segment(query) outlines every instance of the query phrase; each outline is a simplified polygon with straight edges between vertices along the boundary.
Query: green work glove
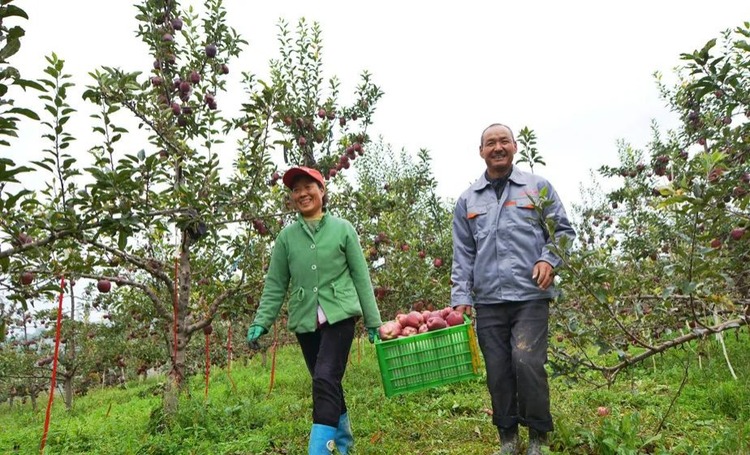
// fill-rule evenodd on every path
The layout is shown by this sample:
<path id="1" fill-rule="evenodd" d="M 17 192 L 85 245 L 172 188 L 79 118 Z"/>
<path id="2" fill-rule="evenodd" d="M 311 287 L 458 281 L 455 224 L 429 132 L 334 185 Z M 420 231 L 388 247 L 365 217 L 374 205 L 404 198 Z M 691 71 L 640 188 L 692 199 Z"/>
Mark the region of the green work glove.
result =
<path id="1" fill-rule="evenodd" d="M 375 340 L 378 336 L 378 328 L 367 328 L 368 338 L 370 343 L 374 343 Z"/>
<path id="2" fill-rule="evenodd" d="M 248 328 L 247 337 L 247 341 L 249 345 L 255 342 L 263 335 L 268 332 L 266 329 L 259 325 L 252 325 Z"/>

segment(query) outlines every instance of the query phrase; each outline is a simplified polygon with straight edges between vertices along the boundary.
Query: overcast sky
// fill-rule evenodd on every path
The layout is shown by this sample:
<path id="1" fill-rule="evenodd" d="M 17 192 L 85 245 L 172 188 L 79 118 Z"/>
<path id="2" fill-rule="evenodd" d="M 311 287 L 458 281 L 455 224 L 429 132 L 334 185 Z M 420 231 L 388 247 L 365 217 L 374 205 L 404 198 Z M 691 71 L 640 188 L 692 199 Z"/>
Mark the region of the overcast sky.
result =
<path id="1" fill-rule="evenodd" d="M 239 79 L 240 70 L 266 75 L 269 59 L 277 56 L 276 26 L 280 17 L 294 25 L 300 17 L 320 23 L 324 42 L 324 76 L 337 75 L 343 81 L 342 94 L 351 94 L 362 70 L 368 69 L 385 93 L 377 108 L 373 132 L 395 148 L 415 153 L 422 147 L 431 151 L 440 195 L 452 199 L 483 172 L 484 164 L 478 154 L 479 136 L 485 125 L 502 121 L 517 130 L 526 125 L 537 132 L 539 149 L 548 163 L 536 172 L 549 178 L 567 204 L 580 201 L 579 185 L 589 181 L 589 171 L 605 164 L 615 164 L 618 138 L 643 148 L 650 138 L 650 123 L 653 118 L 666 127 L 676 122 L 658 95 L 653 73 L 658 70 L 670 78 L 682 52 L 690 52 L 721 33 L 750 19 L 750 0 L 572 1 L 463 1 L 459 2 L 393 1 L 269 1 L 225 0 L 229 23 L 250 43 L 239 60 L 230 62 L 231 76 Z M 149 72 L 152 59 L 136 36 L 135 2 L 122 0 L 16 1 L 29 15 L 21 53 L 11 60 L 26 78 L 40 78 L 45 56 L 53 52 L 66 61 L 66 70 L 81 88 L 91 81 L 86 74 L 103 65 Z M 81 149 L 82 154 L 92 142 L 83 140 L 92 124 L 82 115 Z M 33 154 L 35 147 L 27 137 L 11 153 Z M 182 1 L 183 7 L 200 2 Z M 84 105 L 78 95 L 73 104 Z"/>

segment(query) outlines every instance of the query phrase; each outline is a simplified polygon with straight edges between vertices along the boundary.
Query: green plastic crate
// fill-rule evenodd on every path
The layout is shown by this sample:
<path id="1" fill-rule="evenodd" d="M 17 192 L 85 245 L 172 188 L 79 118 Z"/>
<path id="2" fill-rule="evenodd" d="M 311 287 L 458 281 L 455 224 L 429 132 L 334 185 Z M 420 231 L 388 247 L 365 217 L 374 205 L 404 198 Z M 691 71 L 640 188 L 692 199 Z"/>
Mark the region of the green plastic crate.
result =
<path id="1" fill-rule="evenodd" d="M 479 376 L 480 360 L 475 331 L 468 317 L 464 316 L 464 324 L 424 333 L 386 341 L 376 340 L 375 348 L 386 397 L 404 393 L 414 392 L 472 378 Z"/>

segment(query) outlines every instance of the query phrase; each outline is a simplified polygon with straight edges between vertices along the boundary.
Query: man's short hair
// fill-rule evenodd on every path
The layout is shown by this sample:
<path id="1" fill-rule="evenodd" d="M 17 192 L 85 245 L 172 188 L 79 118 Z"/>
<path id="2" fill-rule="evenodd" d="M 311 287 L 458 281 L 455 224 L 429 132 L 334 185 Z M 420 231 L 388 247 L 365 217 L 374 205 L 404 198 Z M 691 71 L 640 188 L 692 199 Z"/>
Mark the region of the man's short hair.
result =
<path id="1" fill-rule="evenodd" d="M 511 139 L 515 142 L 514 134 L 511 128 L 508 126 L 504 124 L 500 123 L 493 123 L 486 127 L 482 132 L 480 139 L 480 147 L 484 146 L 483 145 L 483 139 L 484 135 L 488 129 L 493 128 L 491 127 L 499 126 L 507 128 L 511 135 Z"/>

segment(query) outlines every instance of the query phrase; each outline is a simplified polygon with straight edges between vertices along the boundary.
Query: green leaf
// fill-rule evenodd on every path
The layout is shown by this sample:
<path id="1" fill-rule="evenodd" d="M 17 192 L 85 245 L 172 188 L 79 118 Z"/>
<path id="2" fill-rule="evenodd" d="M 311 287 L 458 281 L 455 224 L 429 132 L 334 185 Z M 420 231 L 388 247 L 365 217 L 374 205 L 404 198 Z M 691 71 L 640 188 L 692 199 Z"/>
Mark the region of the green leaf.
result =
<path id="1" fill-rule="evenodd" d="M 20 40 L 10 40 L 0 51 L 0 61 L 7 61 L 8 58 L 17 53 L 20 49 Z"/>
<path id="2" fill-rule="evenodd" d="M 688 281 L 684 281 L 680 283 L 680 288 L 682 292 L 682 294 L 687 295 L 694 293 L 697 288 L 697 283 Z"/>
<path id="3" fill-rule="evenodd" d="M 33 111 L 29 109 L 15 107 L 17 108 L 13 108 L 8 111 L 10 113 L 16 113 L 24 116 L 31 119 L 36 120 L 40 120 L 40 117 Z"/>
<path id="4" fill-rule="evenodd" d="M 11 16 L 21 17 L 28 20 L 28 16 L 25 11 L 18 7 L 13 5 L 7 5 L 4 12 L 3 17 L 13 17 Z"/>
<path id="5" fill-rule="evenodd" d="M 121 231 L 119 232 L 118 243 L 118 247 L 120 250 L 124 250 L 126 248 L 127 244 L 128 236 L 126 232 L 125 231 Z"/>

